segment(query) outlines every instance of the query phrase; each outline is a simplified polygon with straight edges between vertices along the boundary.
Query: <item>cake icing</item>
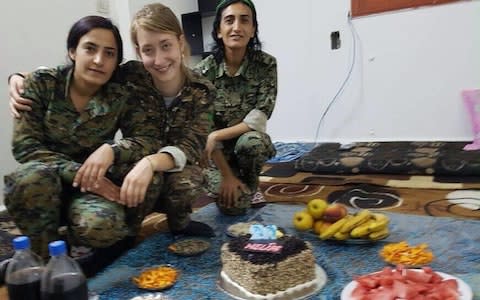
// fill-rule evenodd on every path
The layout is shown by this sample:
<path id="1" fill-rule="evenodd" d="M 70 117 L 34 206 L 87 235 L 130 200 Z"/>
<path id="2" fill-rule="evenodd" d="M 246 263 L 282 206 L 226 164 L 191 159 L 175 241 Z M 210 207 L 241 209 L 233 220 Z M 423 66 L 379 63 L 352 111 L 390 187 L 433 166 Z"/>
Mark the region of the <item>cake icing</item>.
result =
<path id="1" fill-rule="evenodd" d="M 287 290 L 298 289 L 304 290 L 315 285 L 316 274 L 315 270 L 316 266 L 311 244 L 291 236 L 286 236 L 279 239 L 278 243 L 282 245 L 282 251 L 275 253 L 251 252 L 244 249 L 249 242 L 249 236 L 243 236 L 234 239 L 230 242 L 223 245 L 221 249 L 222 272 L 221 273 L 222 280 L 228 283 L 236 289 L 241 290 L 243 294 L 249 295 L 249 299 L 275 299 L 277 296 L 286 294 Z"/>

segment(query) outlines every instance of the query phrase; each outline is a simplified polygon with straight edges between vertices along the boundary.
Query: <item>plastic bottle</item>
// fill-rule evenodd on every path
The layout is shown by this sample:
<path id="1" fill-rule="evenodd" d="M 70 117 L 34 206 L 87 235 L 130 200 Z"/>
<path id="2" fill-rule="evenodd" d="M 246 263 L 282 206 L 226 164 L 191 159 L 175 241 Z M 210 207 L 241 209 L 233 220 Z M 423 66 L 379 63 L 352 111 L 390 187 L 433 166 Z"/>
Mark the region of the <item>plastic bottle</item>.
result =
<path id="1" fill-rule="evenodd" d="M 6 270 L 5 283 L 7 284 L 9 299 L 14 300 L 40 300 L 40 287 L 41 277 L 44 270 L 43 262 L 41 258 L 30 250 L 30 241 L 28 237 L 24 236 L 18 236 L 13 241 L 13 247 L 15 252 L 12 258 L 9 262 Z"/>
<path id="2" fill-rule="evenodd" d="M 49 243 L 49 252 L 51 257 L 46 267 L 41 279 L 41 288 L 40 286 L 42 300 L 88 300 L 88 290 L 86 280 L 86 278 L 77 262 L 66 254 L 66 246 L 65 242 L 60 240 Z"/>

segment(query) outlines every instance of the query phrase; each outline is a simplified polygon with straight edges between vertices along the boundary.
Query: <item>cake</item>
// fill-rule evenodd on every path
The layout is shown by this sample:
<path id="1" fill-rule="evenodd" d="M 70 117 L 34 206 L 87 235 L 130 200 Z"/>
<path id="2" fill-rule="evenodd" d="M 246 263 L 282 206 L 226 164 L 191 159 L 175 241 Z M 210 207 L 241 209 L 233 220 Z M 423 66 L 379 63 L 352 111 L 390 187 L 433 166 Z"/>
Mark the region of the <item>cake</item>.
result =
<path id="1" fill-rule="evenodd" d="M 265 243 L 260 248 L 281 246 L 281 250 L 276 253 L 268 252 L 255 252 L 245 249 L 245 246 L 253 244 L 249 235 L 235 238 L 228 243 L 223 244 L 221 248 L 221 257 L 222 267 L 220 278 L 224 289 L 232 295 L 245 299 L 291 299 L 283 297 L 289 295 L 294 299 L 298 296 L 314 292 L 320 288 L 317 281 L 316 266 L 311 244 L 292 236 L 285 236 L 277 240 L 273 244 Z"/>

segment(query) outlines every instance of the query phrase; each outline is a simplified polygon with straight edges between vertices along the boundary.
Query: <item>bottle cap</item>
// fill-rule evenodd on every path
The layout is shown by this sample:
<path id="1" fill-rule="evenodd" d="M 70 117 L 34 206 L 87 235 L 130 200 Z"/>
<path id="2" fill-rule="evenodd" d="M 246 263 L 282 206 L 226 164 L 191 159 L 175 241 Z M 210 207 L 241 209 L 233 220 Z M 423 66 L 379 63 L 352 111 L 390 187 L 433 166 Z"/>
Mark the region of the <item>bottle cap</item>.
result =
<path id="1" fill-rule="evenodd" d="M 49 252 L 51 256 L 56 256 L 67 253 L 66 252 L 66 245 L 64 241 L 62 240 L 57 240 L 59 241 L 54 241 L 49 243 Z"/>
<path id="2" fill-rule="evenodd" d="M 13 244 L 14 250 L 22 250 L 26 249 L 30 247 L 30 241 L 28 237 L 26 236 L 20 236 L 13 239 Z"/>

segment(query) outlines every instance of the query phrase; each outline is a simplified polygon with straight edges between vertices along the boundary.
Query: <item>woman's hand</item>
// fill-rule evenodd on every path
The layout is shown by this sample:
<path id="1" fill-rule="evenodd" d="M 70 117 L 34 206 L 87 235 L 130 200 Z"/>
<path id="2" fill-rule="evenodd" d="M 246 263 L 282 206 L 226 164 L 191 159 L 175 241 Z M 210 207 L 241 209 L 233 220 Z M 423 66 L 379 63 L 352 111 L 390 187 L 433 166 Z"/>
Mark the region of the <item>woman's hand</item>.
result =
<path id="1" fill-rule="evenodd" d="M 25 99 L 20 96 L 24 91 L 24 78 L 18 75 L 14 75 L 10 78 L 9 85 L 9 92 L 10 100 L 9 104 L 11 116 L 15 118 L 20 118 L 20 111 L 30 111 L 32 102 L 30 99 Z"/>
<path id="2" fill-rule="evenodd" d="M 105 177 L 101 178 L 91 190 L 90 192 L 91 192 L 109 200 L 113 202 L 116 202 L 122 204 L 120 201 L 120 187 L 119 187 L 112 182 L 108 179 L 108 178 Z"/>
<path id="3" fill-rule="evenodd" d="M 91 191 L 98 185 L 100 181 L 105 175 L 108 169 L 112 165 L 114 158 L 114 154 L 113 150 L 109 144 L 104 144 L 95 151 L 90 155 L 77 172 L 74 179 L 73 184 L 74 187 L 80 187 L 82 192 Z"/>
<path id="4" fill-rule="evenodd" d="M 208 161 L 210 161 L 212 158 L 212 152 L 216 149 L 217 139 L 218 139 L 216 131 L 213 131 L 208 135 L 204 151 L 204 159 Z"/>
<path id="5" fill-rule="evenodd" d="M 236 200 L 240 197 L 242 193 L 248 193 L 248 189 L 237 177 L 233 176 L 227 176 L 229 177 L 224 177 L 220 185 L 218 202 L 224 206 L 228 208 L 233 207 Z"/>
<path id="6" fill-rule="evenodd" d="M 145 157 L 138 162 L 132 170 L 128 173 L 124 179 L 120 192 L 120 203 L 121 203 L 129 207 L 135 207 L 144 201 L 147 189 L 152 180 L 154 172 L 154 166 L 149 158 Z"/>

